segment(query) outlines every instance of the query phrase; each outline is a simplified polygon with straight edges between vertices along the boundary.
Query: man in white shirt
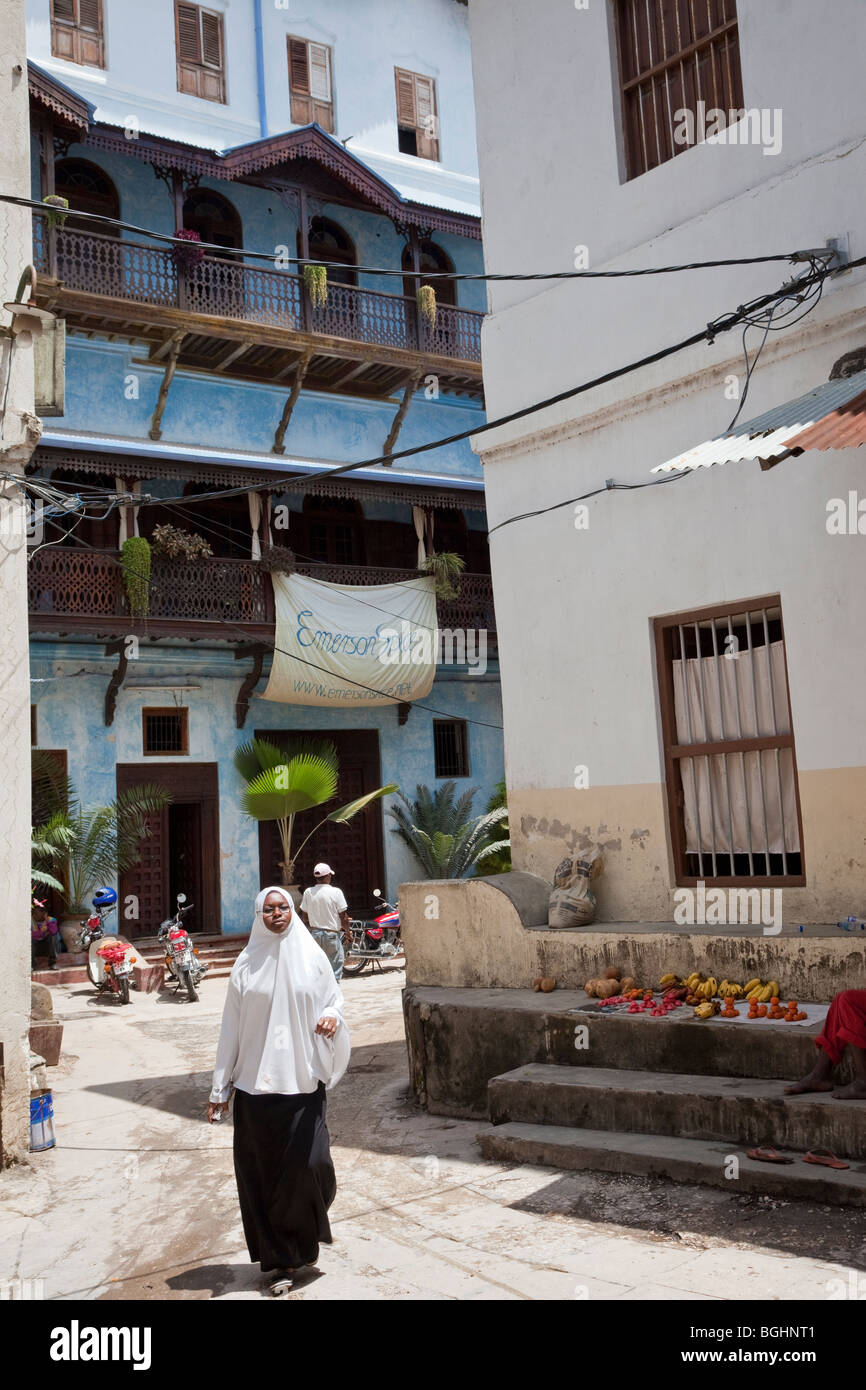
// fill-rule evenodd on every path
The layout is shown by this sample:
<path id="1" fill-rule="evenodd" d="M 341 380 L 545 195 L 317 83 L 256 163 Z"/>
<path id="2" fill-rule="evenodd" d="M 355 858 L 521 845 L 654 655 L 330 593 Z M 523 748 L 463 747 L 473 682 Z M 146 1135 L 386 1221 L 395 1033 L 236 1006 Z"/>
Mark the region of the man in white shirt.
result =
<path id="1" fill-rule="evenodd" d="M 332 884 L 333 870 L 325 863 L 318 863 L 314 869 L 314 885 L 304 891 L 300 906 L 300 914 L 315 940 L 329 957 L 337 982 L 341 979 L 345 957 L 342 936 L 342 930 L 349 930 L 349 919 L 346 900 L 342 890 Z"/>

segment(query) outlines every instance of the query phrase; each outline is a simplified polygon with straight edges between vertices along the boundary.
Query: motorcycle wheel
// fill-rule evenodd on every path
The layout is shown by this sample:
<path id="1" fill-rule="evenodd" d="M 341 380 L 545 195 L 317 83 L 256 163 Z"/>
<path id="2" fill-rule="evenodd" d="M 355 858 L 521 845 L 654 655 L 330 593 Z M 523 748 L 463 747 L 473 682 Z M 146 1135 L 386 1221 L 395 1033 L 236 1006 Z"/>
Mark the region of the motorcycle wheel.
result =
<path id="1" fill-rule="evenodd" d="M 119 979 L 120 1004 L 129 1004 L 130 1000 L 129 979 L 125 975 Z"/>
<path id="2" fill-rule="evenodd" d="M 342 975 L 349 977 L 353 977 L 358 975 L 362 972 L 369 962 L 369 958 L 362 955 L 353 954 L 354 941 L 352 946 L 347 946 L 344 937 L 344 949 L 345 955 Z"/>
<path id="3" fill-rule="evenodd" d="M 189 969 L 183 972 L 183 981 L 186 987 L 188 1000 L 191 1002 L 198 1002 L 198 995 L 195 986 L 192 972 Z"/>

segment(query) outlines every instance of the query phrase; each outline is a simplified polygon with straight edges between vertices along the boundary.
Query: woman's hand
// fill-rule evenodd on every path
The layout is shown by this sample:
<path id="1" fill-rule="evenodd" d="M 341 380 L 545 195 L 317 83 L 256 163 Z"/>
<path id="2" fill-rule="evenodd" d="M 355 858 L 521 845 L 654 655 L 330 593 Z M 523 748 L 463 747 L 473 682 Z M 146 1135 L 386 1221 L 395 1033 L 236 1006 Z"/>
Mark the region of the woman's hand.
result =
<path id="1" fill-rule="evenodd" d="M 207 1114 L 208 1123 L 214 1123 L 217 1117 L 228 1112 L 229 1106 L 228 1102 L 219 1103 L 209 1102 Z"/>
<path id="2" fill-rule="evenodd" d="M 338 1019 L 327 1015 L 319 1019 L 315 1032 L 324 1036 L 330 1039 L 334 1038 L 338 1025 Z"/>

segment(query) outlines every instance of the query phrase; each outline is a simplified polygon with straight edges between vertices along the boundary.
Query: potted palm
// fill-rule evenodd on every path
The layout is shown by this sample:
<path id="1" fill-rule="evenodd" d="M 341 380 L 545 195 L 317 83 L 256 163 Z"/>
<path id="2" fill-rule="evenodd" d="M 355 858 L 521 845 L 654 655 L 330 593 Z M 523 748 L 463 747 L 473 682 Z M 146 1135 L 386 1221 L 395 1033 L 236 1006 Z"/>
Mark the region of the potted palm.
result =
<path id="1" fill-rule="evenodd" d="M 508 840 L 490 840 L 494 830 L 507 815 L 507 806 L 500 806 L 479 816 L 472 816 L 472 807 L 477 788 L 471 789 L 456 797 L 456 782 L 448 781 L 432 792 L 427 786 L 418 785 L 414 802 L 400 792 L 400 802 L 390 808 L 388 813 L 397 823 L 392 829 L 407 845 L 422 867 L 426 878 L 433 879 L 461 878 L 510 847 Z"/>
<path id="2" fill-rule="evenodd" d="M 326 740 L 297 739 L 283 749 L 267 740 L 253 739 L 236 750 L 234 762 L 245 782 L 241 803 L 247 815 L 258 822 L 276 822 L 282 850 L 281 870 L 282 882 L 299 906 L 301 895 L 299 887 L 295 882 L 295 865 L 306 844 L 326 822 L 343 824 L 376 800 L 397 790 L 397 784 L 388 784 L 332 811 L 321 820 L 298 846 L 293 843 L 295 817 L 301 812 L 325 805 L 336 798 L 339 775 L 339 761 L 335 746 Z"/>
<path id="3" fill-rule="evenodd" d="M 143 784 L 128 789 L 110 804 L 86 809 L 77 804 L 69 811 L 56 811 L 37 833 L 42 848 L 34 852 L 35 868 L 44 873 L 50 858 L 63 864 L 66 881 L 64 892 L 66 910 L 60 922 L 60 933 L 67 950 L 74 950 L 80 928 L 80 919 L 89 913 L 91 893 L 102 883 L 111 881 L 138 863 L 141 843 L 150 833 L 148 818 L 166 807 L 172 799 L 170 793 L 156 784 Z M 53 854 L 45 847 L 53 847 Z"/>

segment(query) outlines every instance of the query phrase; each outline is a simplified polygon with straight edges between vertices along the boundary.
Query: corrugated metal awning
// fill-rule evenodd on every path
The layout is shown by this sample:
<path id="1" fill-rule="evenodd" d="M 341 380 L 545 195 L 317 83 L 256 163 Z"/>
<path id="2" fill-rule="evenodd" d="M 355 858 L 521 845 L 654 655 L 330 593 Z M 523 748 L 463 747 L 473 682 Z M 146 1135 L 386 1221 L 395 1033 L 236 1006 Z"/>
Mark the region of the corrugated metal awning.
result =
<path id="1" fill-rule="evenodd" d="M 759 460 L 764 467 L 771 467 L 783 458 L 812 449 L 828 450 L 855 447 L 866 443 L 866 369 L 845 378 L 826 382 L 800 397 L 780 405 L 749 421 L 737 425 L 734 430 L 703 443 L 653 468 L 652 473 L 670 472 L 746 460 Z"/>

